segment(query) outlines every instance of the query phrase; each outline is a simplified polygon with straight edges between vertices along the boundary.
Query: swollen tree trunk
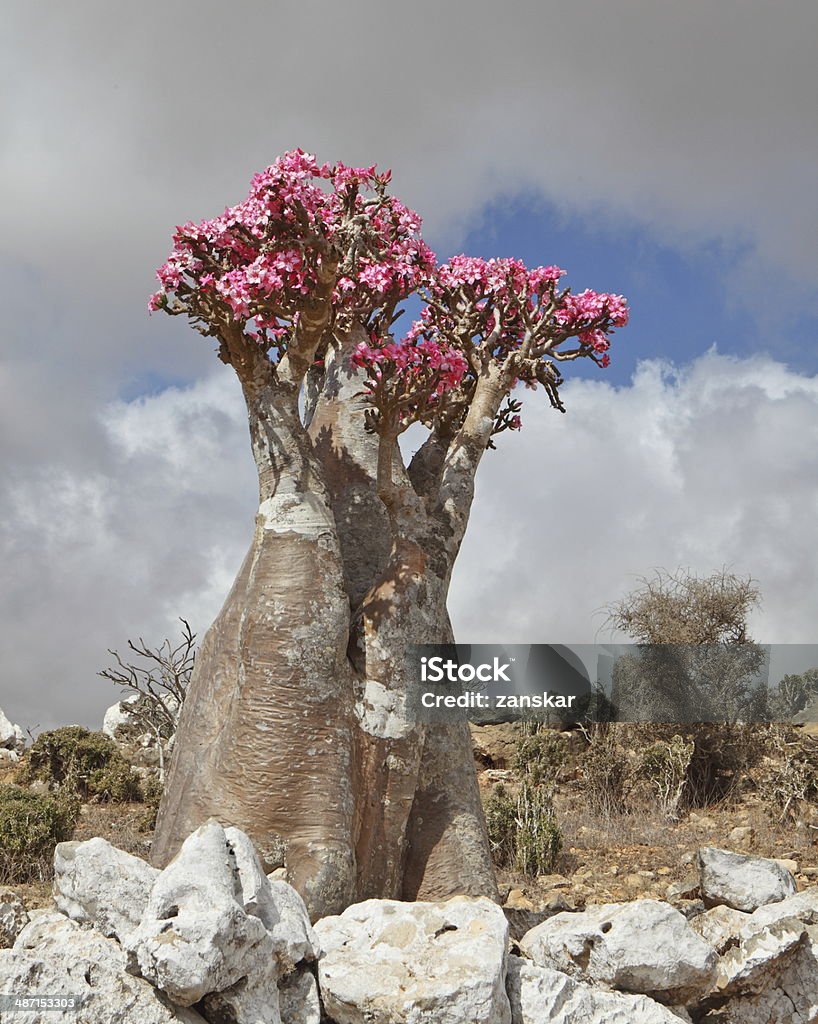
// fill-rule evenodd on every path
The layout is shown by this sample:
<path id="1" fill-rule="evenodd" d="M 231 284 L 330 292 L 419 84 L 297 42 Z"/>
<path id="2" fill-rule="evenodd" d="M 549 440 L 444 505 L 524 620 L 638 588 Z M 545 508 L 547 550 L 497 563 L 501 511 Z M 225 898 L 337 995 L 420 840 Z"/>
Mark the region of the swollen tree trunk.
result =
<path id="1" fill-rule="evenodd" d="M 392 471 L 407 503 L 393 523 L 377 493 L 378 437 L 364 429 L 363 377 L 349 362 L 349 352 L 362 337 L 355 331 L 328 353 L 323 388 L 309 426 L 329 481 L 354 616 L 349 650 L 361 678 L 356 711 L 360 727 L 361 783 L 358 805 L 358 897 L 383 896 L 410 898 L 441 898 L 464 892 L 496 898 L 497 892 L 478 787 L 468 724 L 419 726 L 407 720 L 404 702 L 407 688 L 405 649 L 411 643 L 449 643 L 453 637 L 446 607 L 447 591 L 461 537 L 415 497 L 397 450 L 393 452 Z"/>
<path id="2" fill-rule="evenodd" d="M 354 900 L 370 897 L 441 898 L 460 892 L 497 896 L 467 725 L 421 727 L 407 717 L 407 644 L 452 641 L 445 596 L 471 504 L 470 481 L 486 441 L 466 431 L 453 466 L 436 465 L 441 494 L 455 495 L 446 506 L 410 482 L 398 450 L 364 429 L 362 378 L 348 360 L 356 332 L 330 346 L 322 380 L 309 382 L 306 430 L 298 413 L 298 388 L 241 374 L 260 486 L 260 502 L 253 542 L 225 605 L 205 637 L 183 707 L 151 855 L 157 866 L 167 863 L 187 835 L 211 815 L 246 830 L 271 868 L 285 859 L 290 881 L 302 892 L 314 918 L 337 912 Z M 393 492 L 386 502 L 381 488 L 385 456 Z"/>
<path id="3" fill-rule="evenodd" d="M 246 829 L 272 868 L 286 858 L 290 878 L 311 906 L 325 913 L 345 907 L 354 896 L 353 824 L 354 820 L 353 696 L 352 673 L 346 654 L 349 631 L 349 610 L 335 525 L 321 471 L 298 419 L 296 402 L 282 411 L 281 397 L 268 388 L 247 397 L 253 447 L 259 471 L 260 501 L 252 544 L 224 607 L 205 636 L 181 715 L 170 772 L 157 823 L 151 859 L 164 865 L 188 834 L 211 815 Z"/>

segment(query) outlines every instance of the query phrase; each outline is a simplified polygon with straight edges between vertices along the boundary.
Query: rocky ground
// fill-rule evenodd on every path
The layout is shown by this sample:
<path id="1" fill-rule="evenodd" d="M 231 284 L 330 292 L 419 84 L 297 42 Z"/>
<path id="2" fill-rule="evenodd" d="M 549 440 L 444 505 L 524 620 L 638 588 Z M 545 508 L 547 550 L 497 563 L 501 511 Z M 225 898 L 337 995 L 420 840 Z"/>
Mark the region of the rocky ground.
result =
<path id="1" fill-rule="evenodd" d="M 68 1024 L 338 1024 L 550 1024 L 805 1024 L 818 1020 L 818 887 L 799 890 L 793 875 L 776 861 L 705 847 L 697 851 L 694 884 L 683 912 L 656 898 L 590 905 L 583 911 L 541 911 L 524 924 L 517 914 L 484 898 L 457 897 L 439 904 L 369 900 L 311 925 L 302 900 L 277 871 L 266 875 L 246 834 L 212 820 L 188 837 L 177 857 L 162 872 L 100 838 L 60 843 L 55 850 L 53 900 L 48 908 L 28 909 L 13 891 L 0 889 L 0 947 L 0 992 L 61 995 L 79 1001 L 79 1008 L 51 1010 L 47 1019 Z M 13 1004 L 2 1011 L 3 1024 L 35 1024 L 44 1014 Z"/>
<path id="2" fill-rule="evenodd" d="M 440 905 L 368 901 L 311 927 L 299 898 L 277 871 L 267 878 L 244 835 L 213 823 L 194 833 L 177 865 L 160 873 L 146 864 L 151 835 L 146 804 L 85 802 L 70 842 L 57 847 L 54 879 L 0 889 L 0 991 L 54 987 L 70 978 L 87 997 L 81 1014 L 49 1013 L 48 1021 L 81 1024 L 166 1024 L 177 1019 L 191 1024 L 518 1024 L 670 1024 L 681 1019 L 703 1024 L 818 1024 L 818 821 L 811 800 L 802 801 L 797 813 L 782 817 L 751 778 L 734 787 L 729 799 L 667 819 L 649 802 L 609 816 L 590 811 L 578 761 L 569 759 L 560 772 L 553 803 L 564 845 L 551 871 L 532 877 L 503 866 L 498 870 L 503 906 L 461 897 Z M 514 767 L 520 732 L 514 726 L 485 726 L 473 729 L 481 788 L 487 797 L 499 784 L 514 790 L 520 779 Z M 7 729 L 10 755 L 0 759 L 0 782 L 14 782 L 25 744 Z M 40 1016 L 0 1010 L 2 1024 L 34 1024 Z M 150 750 L 129 751 L 141 768 L 156 759 Z M 580 750 L 578 736 L 565 741 Z"/>
<path id="3" fill-rule="evenodd" d="M 738 852 L 781 860 L 793 873 L 800 887 L 818 884 L 818 814 L 812 805 L 801 806 L 798 819 L 782 820 L 776 809 L 751 785 L 740 787 L 729 799 L 703 809 L 687 811 L 675 821 L 667 821 L 650 803 L 624 814 L 608 817 L 593 813 L 587 805 L 579 772 L 570 770 L 561 777 L 554 799 L 555 814 L 563 834 L 563 848 L 554 871 L 532 879 L 504 867 L 497 870 L 502 891 L 511 905 L 531 909 L 547 905 L 576 910 L 587 904 L 645 898 L 682 900 L 693 876 L 696 851 L 703 846 L 726 846 Z M 514 787 L 515 773 L 512 768 L 519 738 L 516 725 L 472 726 L 481 788 L 487 795 L 497 784 Z"/>

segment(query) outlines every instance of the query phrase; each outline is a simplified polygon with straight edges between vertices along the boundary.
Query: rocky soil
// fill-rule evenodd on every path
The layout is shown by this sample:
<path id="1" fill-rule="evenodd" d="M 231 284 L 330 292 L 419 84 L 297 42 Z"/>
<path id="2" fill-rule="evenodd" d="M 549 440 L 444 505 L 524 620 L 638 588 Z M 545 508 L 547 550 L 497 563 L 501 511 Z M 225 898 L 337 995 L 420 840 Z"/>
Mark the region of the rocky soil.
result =
<path id="1" fill-rule="evenodd" d="M 48 1010 L 48 1021 L 82 1024 L 330 1024 L 673 1024 L 680 1020 L 702 1024 L 804 1024 L 818 1020 L 818 886 L 799 890 L 794 876 L 776 861 L 705 846 L 696 852 L 696 888 L 683 912 L 665 900 L 643 899 L 587 906 L 584 911 L 539 912 L 539 921 L 522 929 L 515 913 L 484 898 L 456 897 L 440 904 L 369 900 L 311 925 L 301 898 L 278 871 L 266 875 L 247 835 L 211 820 L 189 836 L 176 858 L 162 872 L 101 838 L 60 843 L 55 852 L 53 894 L 48 908 L 28 909 L 12 890 L 0 894 L 0 991 L 24 996 L 57 994 L 77 1000 L 78 1008 Z M 3 1024 L 34 1024 L 43 1014 L 13 1004 L 2 1011 Z"/>
<path id="2" fill-rule="evenodd" d="M 753 784 L 738 786 L 730 800 L 666 821 L 651 806 L 606 818 L 588 811 L 579 774 L 570 767 L 560 775 L 554 805 L 565 843 L 553 871 L 535 878 L 500 869 L 502 905 L 462 897 L 438 904 L 371 900 L 311 925 L 301 900 L 280 869 L 267 877 L 246 835 L 212 821 L 191 835 L 176 860 L 160 873 L 146 863 L 151 837 L 144 804 L 85 803 L 72 840 L 56 847 L 53 881 L 0 888 L 0 992 L 71 992 L 83 997 L 81 1009 L 43 1014 L 20 1008 L 0 1011 L 2 1024 L 68 1023 L 307 1024 L 658 1024 L 684 1020 L 704 1024 L 818 1024 L 818 858 L 813 839 L 818 823 L 809 804 L 784 823 Z M 501 782 L 513 788 L 517 732 L 512 726 L 474 728 L 475 752 L 485 793 Z M 0 781 L 12 781 L 25 747 L 20 730 L 6 725 Z M 128 759 L 149 770 L 158 754 L 145 738 L 128 738 Z"/>

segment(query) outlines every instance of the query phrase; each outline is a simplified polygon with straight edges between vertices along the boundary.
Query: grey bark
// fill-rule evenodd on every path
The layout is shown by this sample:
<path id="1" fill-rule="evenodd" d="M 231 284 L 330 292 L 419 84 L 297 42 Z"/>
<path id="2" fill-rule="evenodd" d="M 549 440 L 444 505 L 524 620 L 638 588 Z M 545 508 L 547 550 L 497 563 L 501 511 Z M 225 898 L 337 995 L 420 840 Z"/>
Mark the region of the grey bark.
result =
<path id="1" fill-rule="evenodd" d="M 421 728 L 405 715 L 406 644 L 451 641 L 445 598 L 473 496 L 473 478 L 503 394 L 500 381 L 481 382 L 463 428 L 450 444 L 431 442 L 424 474 L 404 470 L 396 444 L 385 453 L 377 436 L 364 430 L 362 379 L 347 357 L 357 338 L 354 333 L 331 344 L 322 381 L 310 371 L 305 428 L 298 410 L 298 393 L 311 358 L 291 359 L 273 376 L 242 348 L 229 350 L 247 400 L 251 438 L 259 475 L 259 510 L 253 542 L 225 605 L 203 641 L 180 720 L 151 855 L 155 865 L 165 865 L 188 834 L 210 816 L 245 829 L 271 865 L 284 854 L 291 882 L 302 892 L 314 918 L 336 913 L 354 900 L 368 897 L 441 898 L 461 891 L 497 897 L 467 726 Z M 385 504 L 378 477 L 379 458 L 390 463 L 393 493 Z"/>

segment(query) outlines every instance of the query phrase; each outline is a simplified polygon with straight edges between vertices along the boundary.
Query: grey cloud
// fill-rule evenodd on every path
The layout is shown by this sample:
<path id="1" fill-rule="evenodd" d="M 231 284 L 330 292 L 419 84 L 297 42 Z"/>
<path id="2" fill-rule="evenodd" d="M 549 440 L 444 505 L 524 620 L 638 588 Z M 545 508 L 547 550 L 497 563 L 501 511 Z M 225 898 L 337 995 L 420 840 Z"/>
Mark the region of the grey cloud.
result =
<path id="1" fill-rule="evenodd" d="M 459 246 L 464 226 L 486 201 L 531 188 L 568 210 L 588 210 L 611 223 L 629 217 L 694 248 L 710 238 L 747 247 L 747 281 L 775 279 L 775 292 L 752 293 L 755 308 L 785 309 L 781 287 L 808 287 L 814 267 L 818 197 L 812 179 L 817 153 L 814 54 L 818 9 L 810 0 L 658 3 L 647 0 L 561 4 L 300 2 L 222 4 L 207 0 L 119 5 L 90 0 L 61 5 L 38 0 L 11 0 L 5 6 L 0 65 L 0 278 L 4 311 L 0 378 L 0 490 L 3 567 L 0 702 L 24 722 L 95 721 L 108 698 L 93 677 L 106 648 L 135 633 L 161 637 L 181 612 L 205 626 L 227 587 L 251 526 L 254 487 L 243 419 L 226 375 L 215 375 L 212 347 L 178 321 L 146 316 L 145 301 L 175 223 L 212 214 L 242 196 L 250 175 L 284 149 L 300 144 L 325 158 L 393 166 L 398 192 L 425 215 L 430 241 L 443 250 Z M 453 608 L 461 630 L 505 629 L 488 578 L 501 588 L 535 587 L 519 621 L 539 630 L 538 604 L 558 631 L 568 631 L 593 601 L 576 580 L 591 578 L 600 601 L 617 595 L 621 574 L 677 559 L 701 566 L 739 559 L 765 566 L 770 630 L 785 631 L 784 596 L 808 608 L 815 497 L 789 508 L 781 494 L 806 488 L 785 430 L 814 431 L 814 404 L 808 389 L 777 405 L 762 382 L 720 395 L 743 405 L 721 409 L 701 376 L 696 392 L 641 376 L 632 390 L 572 383 L 572 412 L 563 422 L 535 411 L 518 443 L 488 463 L 481 477 L 482 505 L 461 562 Z M 528 547 L 480 549 L 480 538 L 508 537 L 509 512 L 492 488 L 517 490 L 526 478 L 519 514 L 544 524 L 531 540 L 543 580 L 517 575 Z M 614 467 L 643 498 L 619 513 L 622 541 L 607 516 Z M 169 380 L 196 384 L 135 405 L 110 403 Z M 745 424 L 737 453 L 715 444 L 725 432 Z M 695 507 L 672 489 L 680 473 L 704 504 Z M 751 394 L 776 424 L 771 436 L 757 426 Z M 172 453 L 189 442 L 192 468 L 181 474 Z M 606 418 L 619 447 L 597 446 Z M 698 449 L 691 454 L 681 423 L 688 423 Z M 481 600 L 464 602 L 468 583 Z M 704 486 L 717 489 L 711 509 Z M 561 601 L 550 603 L 558 578 Z"/>
<path id="2" fill-rule="evenodd" d="M 526 403 L 524 428 L 518 436 L 504 435 L 480 467 L 476 507 L 455 574 L 450 605 L 457 634 L 463 642 L 605 642 L 598 609 L 633 586 L 635 575 L 656 566 L 710 572 L 725 564 L 758 577 L 764 596 L 763 613 L 754 624 L 759 639 L 770 642 L 807 642 L 818 617 L 814 585 L 818 569 L 813 527 L 818 499 L 818 380 L 801 376 L 774 362 L 744 361 L 709 353 L 681 372 L 659 363 L 643 363 L 629 388 L 573 380 L 564 386 L 568 415 L 554 414 L 536 394 Z M 255 480 L 239 389 L 227 370 L 207 376 L 193 386 L 107 407 L 101 430 L 106 457 L 91 470 L 43 472 L 12 489 L 0 538 L 0 553 L 6 574 L 0 601 L 0 704 L 14 720 L 45 727 L 75 720 L 97 727 L 117 692 L 94 674 L 107 664 L 106 649 L 140 633 L 148 642 L 161 640 L 184 614 L 201 633 L 223 602 L 250 538 L 255 507 Z"/>
<path id="3" fill-rule="evenodd" d="M 818 379 L 801 376 L 770 360 L 738 360 L 711 352 L 680 371 L 656 361 L 641 364 L 629 389 L 575 380 L 564 387 L 569 411 L 563 418 L 535 402 L 527 401 L 521 438 L 481 468 L 476 519 L 461 552 L 450 603 L 456 634 L 466 642 L 474 636 L 496 642 L 605 642 L 603 606 L 635 585 L 637 576 L 654 568 L 687 567 L 698 573 L 710 573 L 724 566 L 758 579 L 765 601 L 752 623 L 758 639 L 768 643 L 811 642 L 818 611 L 814 583 L 818 562 L 813 538 L 818 490 Z"/>

